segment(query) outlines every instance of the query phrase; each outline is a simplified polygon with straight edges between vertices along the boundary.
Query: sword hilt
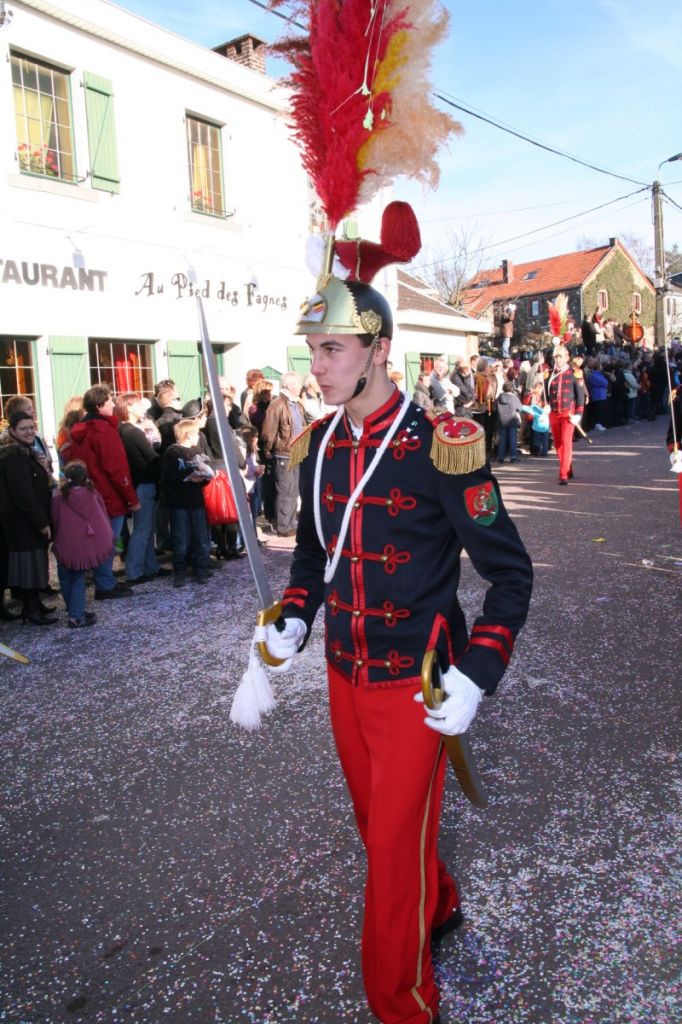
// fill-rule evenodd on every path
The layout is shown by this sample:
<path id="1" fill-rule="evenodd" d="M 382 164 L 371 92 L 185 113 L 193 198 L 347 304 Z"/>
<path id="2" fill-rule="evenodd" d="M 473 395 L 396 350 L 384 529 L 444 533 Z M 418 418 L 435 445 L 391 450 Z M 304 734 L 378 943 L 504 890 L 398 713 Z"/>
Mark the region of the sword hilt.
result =
<path id="1" fill-rule="evenodd" d="M 259 611 L 256 622 L 258 627 L 264 627 L 271 624 L 275 624 L 281 615 L 282 607 L 281 603 L 278 601 L 267 608 Z M 264 639 L 256 642 L 259 653 L 264 663 L 273 667 L 277 667 L 284 663 L 287 659 L 278 658 L 271 654 Z"/>
<path id="2" fill-rule="evenodd" d="M 472 804 L 483 809 L 489 805 L 475 762 L 467 733 L 453 736 L 443 736 L 443 742 L 449 759 L 461 788 Z M 426 706 L 433 710 L 437 710 L 443 702 L 445 696 L 440 668 L 435 649 L 426 650 L 422 663 L 421 681 L 423 698 Z"/>
<path id="3" fill-rule="evenodd" d="M 421 676 L 422 693 L 425 704 L 430 710 L 437 710 L 442 704 L 444 697 L 440 668 L 435 649 L 427 650 L 423 658 Z"/>

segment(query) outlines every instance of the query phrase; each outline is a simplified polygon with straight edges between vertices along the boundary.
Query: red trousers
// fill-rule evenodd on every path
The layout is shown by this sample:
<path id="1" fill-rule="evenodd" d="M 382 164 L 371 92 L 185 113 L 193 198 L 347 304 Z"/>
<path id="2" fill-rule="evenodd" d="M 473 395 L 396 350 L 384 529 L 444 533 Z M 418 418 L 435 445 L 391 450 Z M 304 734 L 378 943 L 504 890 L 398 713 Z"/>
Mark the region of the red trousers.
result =
<path id="1" fill-rule="evenodd" d="M 572 466 L 573 452 L 573 438 L 575 428 L 567 414 L 566 415 L 550 412 L 550 425 L 554 444 L 559 460 L 559 478 L 567 480 Z"/>
<path id="2" fill-rule="evenodd" d="M 333 667 L 328 666 L 331 721 L 337 749 L 353 802 L 357 823 L 368 857 L 362 947 L 363 978 L 370 1008 L 383 1024 L 431 1024 L 439 1009 L 430 951 L 430 931 L 445 921 L 459 904 L 456 885 L 437 856 L 437 840 L 446 758 L 441 738 L 423 724 L 424 710 L 412 700 L 418 686 L 368 690 L 354 686 Z"/>

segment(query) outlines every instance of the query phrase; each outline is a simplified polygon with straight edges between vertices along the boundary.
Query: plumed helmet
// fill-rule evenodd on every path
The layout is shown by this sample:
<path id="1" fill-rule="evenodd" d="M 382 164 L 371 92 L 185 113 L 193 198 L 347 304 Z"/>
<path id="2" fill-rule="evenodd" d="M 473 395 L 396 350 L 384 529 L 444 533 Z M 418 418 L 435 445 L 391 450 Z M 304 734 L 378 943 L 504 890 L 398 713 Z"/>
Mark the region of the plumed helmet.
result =
<path id="1" fill-rule="evenodd" d="M 303 304 L 295 331 L 296 335 L 319 334 L 340 334 L 359 335 L 366 334 L 376 337 L 393 338 L 393 318 L 391 309 L 385 297 L 370 285 L 359 281 L 345 281 L 329 274 L 323 286 L 318 280 L 318 291 Z"/>
<path id="2" fill-rule="evenodd" d="M 393 332 L 393 316 L 386 298 L 370 284 L 379 270 L 392 264 L 409 261 L 419 252 L 421 245 L 419 227 L 413 210 L 406 202 L 394 201 L 387 206 L 382 215 L 380 244 L 359 238 L 327 239 L 323 270 L 318 279 L 316 293 L 303 304 L 295 334 L 364 334 L 391 339 Z M 333 272 L 335 256 L 340 266 L 338 273 Z"/>

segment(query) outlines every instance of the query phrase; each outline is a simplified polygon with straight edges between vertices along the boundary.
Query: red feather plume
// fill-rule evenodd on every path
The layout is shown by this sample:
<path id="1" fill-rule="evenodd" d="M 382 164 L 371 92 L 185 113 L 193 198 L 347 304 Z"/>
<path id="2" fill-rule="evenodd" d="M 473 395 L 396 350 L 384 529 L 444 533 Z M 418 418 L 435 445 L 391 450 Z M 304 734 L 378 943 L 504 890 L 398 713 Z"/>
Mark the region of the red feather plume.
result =
<path id="1" fill-rule="evenodd" d="M 438 0 L 287 0 L 286 9 L 294 23 L 309 33 L 305 37 L 288 34 L 269 49 L 288 60 L 294 69 L 286 82 L 291 88 L 292 127 L 307 170 L 327 216 L 329 230 L 333 232 L 340 221 L 401 173 L 435 187 L 439 177 L 434 155 L 451 134 L 461 131 L 461 126 L 431 105 L 429 75 L 431 49 L 447 33 L 448 15 Z M 270 0 L 270 8 L 280 7 L 285 0 Z"/>
<path id="2" fill-rule="evenodd" d="M 322 0 L 308 6 L 309 46 L 303 47 L 299 38 L 294 45 L 285 40 L 273 49 L 284 52 L 295 68 L 288 81 L 293 90 L 292 109 L 297 142 L 302 152 L 303 165 L 311 177 L 332 229 L 355 207 L 361 182 L 372 170 L 358 168 L 357 154 L 372 132 L 380 131 L 389 124 L 390 93 L 371 94 L 372 125 L 367 128 L 368 98 L 371 91 L 374 69 L 385 57 L 388 45 L 395 31 L 409 27 L 402 12 L 387 18 L 388 0 L 377 0 L 375 14 L 368 0 L 346 0 L 342 3 Z"/>

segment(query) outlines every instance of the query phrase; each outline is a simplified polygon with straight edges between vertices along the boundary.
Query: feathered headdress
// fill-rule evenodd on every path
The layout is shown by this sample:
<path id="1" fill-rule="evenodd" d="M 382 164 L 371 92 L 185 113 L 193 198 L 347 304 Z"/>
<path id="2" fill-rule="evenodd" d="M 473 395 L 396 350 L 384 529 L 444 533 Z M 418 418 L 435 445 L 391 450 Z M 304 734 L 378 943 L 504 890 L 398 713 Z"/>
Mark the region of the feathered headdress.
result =
<path id="1" fill-rule="evenodd" d="M 553 337 L 563 338 L 568 329 L 568 296 L 563 292 L 558 294 L 554 302 L 547 300 L 550 327 Z"/>
<path id="2" fill-rule="evenodd" d="M 294 18 L 308 28 L 308 38 L 288 36 L 274 45 L 273 50 L 290 61 L 294 69 L 288 81 L 292 91 L 292 123 L 304 162 L 324 209 L 331 234 L 341 220 L 401 174 L 436 187 L 439 176 L 435 153 L 451 134 L 461 132 L 461 125 L 431 105 L 429 75 L 432 49 L 447 31 L 448 14 L 436 0 L 293 0 Z M 283 0 L 271 0 L 271 8 L 281 6 Z"/>
<path id="3" fill-rule="evenodd" d="M 296 333 L 357 333 L 367 322 L 376 323 L 378 332 L 386 328 L 390 314 L 384 298 L 360 285 L 368 285 L 377 271 L 388 264 L 412 260 L 422 245 L 414 213 L 407 203 L 390 203 L 383 215 L 380 244 L 360 239 L 335 240 L 337 224 L 401 173 L 434 186 L 438 183 L 437 151 L 452 133 L 461 132 L 461 126 L 431 105 L 429 75 L 432 47 L 445 35 L 449 17 L 437 0 L 294 0 L 287 5 L 297 23 L 308 29 L 307 37 L 289 35 L 271 48 L 294 66 L 288 82 L 292 92 L 292 125 L 306 171 L 310 176 L 326 216 L 328 235 L 316 293 L 304 306 Z M 283 0 L 271 0 L 270 7 L 281 7 Z M 309 248 L 309 266 L 315 247 Z"/>

